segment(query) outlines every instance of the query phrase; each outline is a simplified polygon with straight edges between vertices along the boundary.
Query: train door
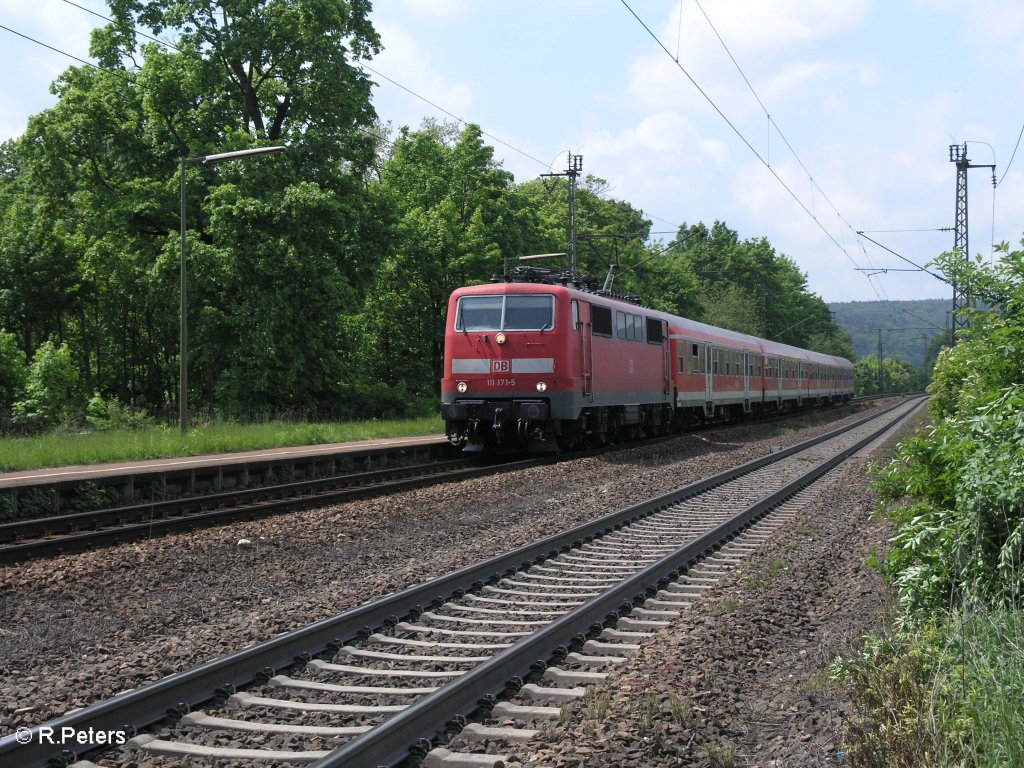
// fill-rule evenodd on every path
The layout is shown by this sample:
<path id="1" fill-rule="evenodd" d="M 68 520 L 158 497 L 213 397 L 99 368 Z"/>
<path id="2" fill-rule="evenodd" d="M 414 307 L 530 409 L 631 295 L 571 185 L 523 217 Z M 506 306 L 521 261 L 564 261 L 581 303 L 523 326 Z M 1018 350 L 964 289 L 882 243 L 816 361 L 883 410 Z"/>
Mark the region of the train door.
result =
<path id="1" fill-rule="evenodd" d="M 713 400 L 714 389 L 713 384 L 713 357 L 712 344 L 709 342 L 705 342 L 705 375 L 706 397 L 706 402 L 710 404 Z"/>
<path id="2" fill-rule="evenodd" d="M 663 365 L 663 395 L 667 401 L 670 397 L 671 393 L 672 366 L 671 345 L 668 325 L 667 321 L 660 321 L 662 329 Z"/>
<path id="3" fill-rule="evenodd" d="M 744 412 L 750 412 L 750 378 L 751 356 L 748 351 L 742 352 L 743 369 L 744 391 Z"/>
<path id="4" fill-rule="evenodd" d="M 584 398 L 588 403 L 593 403 L 593 372 L 591 308 L 589 303 L 572 300 L 573 327 L 579 334 L 580 344 L 582 392 Z"/>

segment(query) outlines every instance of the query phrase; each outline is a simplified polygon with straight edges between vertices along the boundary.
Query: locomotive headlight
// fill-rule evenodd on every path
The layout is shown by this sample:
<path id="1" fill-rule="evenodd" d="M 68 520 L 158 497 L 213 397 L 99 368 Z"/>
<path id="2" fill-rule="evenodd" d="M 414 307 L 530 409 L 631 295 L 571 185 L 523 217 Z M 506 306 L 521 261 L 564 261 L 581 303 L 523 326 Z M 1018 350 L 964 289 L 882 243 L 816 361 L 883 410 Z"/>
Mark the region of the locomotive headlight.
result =
<path id="1" fill-rule="evenodd" d="M 495 341 L 500 345 L 504 344 L 507 339 L 506 335 L 500 332 L 495 335 Z"/>
<path id="2" fill-rule="evenodd" d="M 464 393 L 468 390 L 468 386 L 467 382 L 463 381 L 458 381 L 456 388 L 459 393 Z"/>
<path id="3" fill-rule="evenodd" d="M 536 385 L 536 389 L 537 391 L 542 393 L 546 391 L 547 387 L 546 383 L 544 382 L 538 382 Z"/>

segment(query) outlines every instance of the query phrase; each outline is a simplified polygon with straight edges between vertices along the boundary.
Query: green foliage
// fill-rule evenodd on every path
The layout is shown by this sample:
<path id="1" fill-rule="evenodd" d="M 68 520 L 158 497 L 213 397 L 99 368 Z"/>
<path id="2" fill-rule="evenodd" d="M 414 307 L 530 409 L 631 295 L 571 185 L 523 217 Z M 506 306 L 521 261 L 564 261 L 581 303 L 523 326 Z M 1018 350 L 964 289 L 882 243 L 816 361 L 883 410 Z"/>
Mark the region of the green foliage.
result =
<path id="1" fill-rule="evenodd" d="M 1000 768 L 1024 764 L 1024 710 L 1018 704 L 1024 697 L 1024 619 L 1019 612 L 996 611 L 977 615 L 953 614 L 947 618 L 923 623 L 912 631 L 889 633 L 868 638 L 859 654 L 848 659 L 839 658 L 832 664 L 832 676 L 850 693 L 856 712 L 846 723 L 845 749 L 851 766 L 871 768 L 953 766 Z"/>
<path id="2" fill-rule="evenodd" d="M 994 266 L 944 263 L 964 284 L 973 285 L 992 302 L 992 310 L 972 313 L 971 325 L 955 348 L 940 355 L 933 380 L 931 411 L 937 421 L 929 434 L 904 443 L 892 463 L 882 471 L 878 488 L 887 502 L 900 502 L 889 513 L 899 526 L 885 570 L 896 585 L 912 619 L 922 612 L 960 604 L 1011 606 L 1020 604 L 1024 545 L 1024 282 L 1024 251 L 1011 252 L 1004 246 L 1002 260 Z"/>
<path id="3" fill-rule="evenodd" d="M 666 247 L 650 252 L 639 261 L 636 268 L 625 273 L 622 286 L 640 295 L 657 308 L 714 325 L 840 356 L 852 357 L 848 337 L 834 322 L 825 303 L 807 289 L 806 277 L 789 257 L 778 253 L 764 238 L 740 240 L 737 232 L 717 221 L 709 228 L 702 223 L 680 226 L 674 241 Z"/>
<path id="4" fill-rule="evenodd" d="M 56 82 L 57 105 L 33 117 L 23 138 L 4 146 L 4 174 L 0 179 L 0 315 L 26 352 L 51 337 L 70 346 L 83 390 L 152 410 L 172 410 L 177 398 L 179 213 L 179 158 L 256 146 L 268 141 L 288 144 L 288 155 L 187 168 L 191 368 L 189 400 L 208 410 L 237 414 L 330 412 L 346 395 L 342 318 L 359 310 L 357 300 L 380 255 L 373 249 L 377 226 L 367 203 L 366 180 L 378 143 L 363 130 L 374 124 L 369 78 L 355 62 L 379 50 L 379 40 L 368 19 L 369 5 L 361 0 L 272 0 L 221 8 L 196 0 L 110 1 L 111 25 L 94 31 L 91 51 L 107 70 L 71 66 Z M 142 28 L 175 38 L 174 51 L 144 41 L 133 31 Z"/>
<path id="5" fill-rule="evenodd" d="M 115 397 L 106 400 L 97 392 L 89 400 L 86 407 L 85 420 L 92 429 L 99 431 L 118 429 L 134 430 L 148 426 L 152 426 L 153 422 L 143 409 L 128 407 Z"/>
<path id="6" fill-rule="evenodd" d="M 16 395 L 23 389 L 26 373 L 26 368 L 23 354 L 18 346 L 16 337 L 0 328 L 0 414 L 5 414 L 9 412 Z M 0 425 L 4 417 L 0 415 Z"/>
<path id="7" fill-rule="evenodd" d="M 877 355 L 868 355 L 855 361 L 856 395 L 861 396 L 883 393 L 905 394 L 924 390 L 927 384 L 928 374 L 923 369 L 917 368 L 905 361 L 889 357 L 883 358 L 880 375 Z"/>
<path id="8" fill-rule="evenodd" d="M 479 126 L 470 125 L 458 133 L 454 126 L 427 122 L 419 132 L 403 129 L 372 190 L 380 210 L 386 213 L 394 234 L 363 302 L 361 313 L 345 324 L 356 343 L 351 350 L 364 379 L 383 384 L 383 391 L 406 392 L 414 399 L 433 393 L 441 376 L 445 316 L 449 294 L 459 286 L 483 281 L 499 269 L 501 257 L 520 255 L 535 224 L 524 197 L 514 188 L 512 176 L 494 160 L 493 148 L 484 144 Z"/>
<path id="9" fill-rule="evenodd" d="M 847 684 L 860 712 L 848 732 L 851 766 L 1003 766 L 1024 764 L 1024 620 L 1021 613 L 1024 584 L 1024 252 L 1001 247 L 1002 260 L 994 265 L 966 263 L 948 253 L 938 260 L 941 270 L 989 304 L 989 310 L 970 312 L 970 325 L 953 348 L 939 353 L 932 383 L 930 409 L 935 421 L 929 431 L 902 442 L 891 464 L 876 470 L 875 486 L 896 529 L 882 571 L 897 591 L 903 611 L 894 632 L 870 640 L 860 658 L 838 664 L 834 671 Z"/>
<path id="10" fill-rule="evenodd" d="M 57 425 L 70 416 L 73 405 L 73 390 L 77 382 L 78 374 L 67 345 L 56 346 L 52 341 L 46 341 L 36 352 L 27 373 L 23 395 L 13 404 L 13 421 L 24 430 L 37 431 Z"/>

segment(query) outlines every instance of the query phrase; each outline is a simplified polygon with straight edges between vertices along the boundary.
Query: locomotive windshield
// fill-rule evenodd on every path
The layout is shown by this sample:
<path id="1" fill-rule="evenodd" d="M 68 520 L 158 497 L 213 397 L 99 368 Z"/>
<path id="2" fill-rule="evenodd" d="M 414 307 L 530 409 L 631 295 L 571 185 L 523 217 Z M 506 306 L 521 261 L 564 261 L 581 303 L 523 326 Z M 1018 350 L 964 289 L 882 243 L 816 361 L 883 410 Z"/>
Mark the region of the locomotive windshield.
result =
<path id="1" fill-rule="evenodd" d="M 553 328 L 554 306 L 554 296 L 531 294 L 529 295 L 483 296 L 465 296 L 459 299 L 455 324 L 456 331 L 496 331 L 501 330 L 534 331 L 549 330 Z"/>

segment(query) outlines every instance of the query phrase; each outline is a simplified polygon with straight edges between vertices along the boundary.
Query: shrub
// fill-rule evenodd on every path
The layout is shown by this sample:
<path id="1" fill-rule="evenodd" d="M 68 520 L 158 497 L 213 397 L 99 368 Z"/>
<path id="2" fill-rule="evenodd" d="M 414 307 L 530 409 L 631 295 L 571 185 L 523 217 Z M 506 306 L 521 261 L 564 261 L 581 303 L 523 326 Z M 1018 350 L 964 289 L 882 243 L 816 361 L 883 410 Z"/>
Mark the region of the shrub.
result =
<path id="1" fill-rule="evenodd" d="M 58 347 L 48 340 L 36 352 L 27 374 L 23 397 L 14 403 L 13 412 L 15 424 L 30 431 L 38 431 L 57 425 L 70 415 L 73 389 L 77 381 L 77 370 L 72 359 L 71 353 L 65 343 Z"/>
<path id="2" fill-rule="evenodd" d="M 115 396 L 105 400 L 99 393 L 95 393 L 88 403 L 86 410 L 86 421 L 94 430 L 101 431 L 116 429 L 137 429 L 153 425 L 153 420 L 147 416 L 144 410 L 128 406 L 123 403 Z"/>

